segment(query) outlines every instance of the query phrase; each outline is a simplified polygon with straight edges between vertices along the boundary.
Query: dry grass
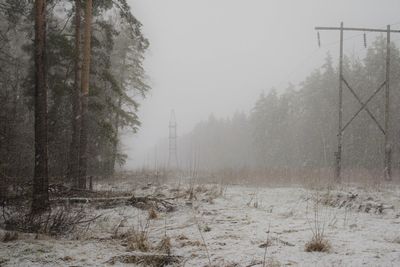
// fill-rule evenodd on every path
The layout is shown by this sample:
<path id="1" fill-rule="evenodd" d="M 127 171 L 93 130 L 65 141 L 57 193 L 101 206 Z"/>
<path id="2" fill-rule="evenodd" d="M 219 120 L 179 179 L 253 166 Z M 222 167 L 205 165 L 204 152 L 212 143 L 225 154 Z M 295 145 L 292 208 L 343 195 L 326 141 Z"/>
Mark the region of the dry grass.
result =
<path id="1" fill-rule="evenodd" d="M 132 233 L 128 239 L 128 250 L 131 251 L 139 251 L 146 252 L 150 251 L 151 247 L 151 246 L 148 240 L 148 236 L 145 233 L 141 232 L 136 232 L 136 231 Z"/>
<path id="2" fill-rule="evenodd" d="M 179 245 L 180 248 L 188 246 L 197 247 L 205 247 L 204 243 L 200 242 L 202 241 L 196 240 L 183 240 L 185 241 L 181 241 L 181 243 Z"/>
<path id="3" fill-rule="evenodd" d="M 166 254 L 148 253 L 128 253 L 130 254 L 121 255 L 112 257 L 107 263 L 113 265 L 114 265 L 118 262 L 125 264 L 133 264 L 141 266 L 150 266 L 154 267 L 171 266 L 179 266 L 182 261 L 182 257 L 178 256 L 170 255 Z"/>
<path id="4" fill-rule="evenodd" d="M 152 246 L 149 240 L 150 219 L 148 217 L 146 221 L 143 225 L 143 223 L 139 221 L 137 228 L 132 228 L 132 229 L 128 234 L 128 245 L 127 247 L 128 251 L 136 251 L 147 252 L 151 250 Z"/>
<path id="5" fill-rule="evenodd" d="M 152 247 L 148 239 L 148 235 L 147 231 L 140 231 L 134 230 L 129 233 L 128 241 L 128 245 L 127 247 L 128 251 L 137 251 L 146 252 L 151 251 Z"/>
<path id="6" fill-rule="evenodd" d="M 149 209 L 148 213 L 148 217 L 150 220 L 154 220 L 158 218 L 158 215 L 155 209 L 154 208 L 150 208 L 152 209 Z"/>
<path id="7" fill-rule="evenodd" d="M 9 242 L 14 241 L 18 239 L 18 233 L 16 232 L 10 231 L 12 232 L 7 231 L 1 239 L 2 242 Z"/>
<path id="8" fill-rule="evenodd" d="M 72 208 L 61 206 L 57 207 L 54 207 L 50 210 L 40 215 L 34 216 L 30 215 L 27 211 L 19 210 L 12 211 L 5 219 L 4 225 L 6 230 L 23 232 L 45 234 L 55 236 L 65 235 L 76 231 L 83 232 L 87 231 L 92 223 L 102 215 L 94 216 L 89 215 L 87 210 L 82 207 L 80 208 Z"/>
<path id="9" fill-rule="evenodd" d="M 188 240 L 188 237 L 186 235 L 182 234 L 181 234 L 177 236 L 176 239 L 177 240 Z"/>
<path id="10" fill-rule="evenodd" d="M 228 168 L 216 170 L 198 170 L 198 177 L 201 177 L 202 183 L 209 184 L 231 185 L 236 184 L 247 184 L 265 186 L 291 186 L 296 185 L 312 189 L 316 183 L 322 184 L 326 186 L 330 186 L 334 185 L 334 169 L 328 167 L 324 168 L 310 167 L 290 167 L 286 168 L 282 167 L 250 168 Z M 342 184 L 351 184 L 353 183 L 368 186 L 376 189 L 379 185 L 379 181 L 382 181 L 382 170 L 378 169 L 352 168 L 348 168 L 342 170 Z M 393 170 L 393 177 L 400 177 L 399 170 Z M 397 178 L 393 181 L 399 181 Z"/>
<path id="11" fill-rule="evenodd" d="M 158 267 L 163 266 L 174 266 L 179 265 L 182 260 L 180 256 L 171 255 L 172 246 L 170 237 L 168 237 L 166 232 L 162 239 L 156 244 L 149 241 L 151 214 L 149 209 L 149 216 L 145 222 L 139 220 L 136 228 L 133 228 L 126 234 L 127 248 L 128 253 L 112 257 L 108 262 L 111 264 L 118 262 L 126 264 L 137 264 L 141 266 L 154 266 Z"/>
<path id="12" fill-rule="evenodd" d="M 271 231 L 270 232 L 271 223 L 269 223 L 269 225 L 267 233 L 267 238 L 265 244 L 264 242 L 265 247 L 263 260 L 263 267 L 266 267 L 266 259 L 268 247 L 272 245 L 272 243 L 269 238 L 270 233 Z M 260 247 L 262 247 L 261 245 Z"/>
<path id="13" fill-rule="evenodd" d="M 207 244 L 203 235 L 202 232 L 200 225 L 194 213 L 194 217 L 193 217 L 198 229 L 199 233 L 204 245 L 207 257 L 209 262 L 209 266 L 212 266 L 211 261 L 211 259 L 207 245 Z"/>
<path id="14" fill-rule="evenodd" d="M 313 237 L 310 241 L 306 243 L 305 247 L 305 251 L 308 252 L 329 252 L 331 248 L 329 241 L 322 236 L 317 236 L 319 237 Z"/>
<path id="15" fill-rule="evenodd" d="M 220 197 L 226 192 L 226 188 L 221 186 L 215 185 L 204 185 L 206 184 L 196 185 L 196 186 L 190 183 L 188 189 L 184 191 L 183 195 L 180 196 L 183 197 L 192 202 L 198 200 L 206 202 L 210 204 L 214 204 L 214 200 L 219 197 Z"/>
<path id="16" fill-rule="evenodd" d="M 310 220 L 307 216 L 307 220 L 310 226 L 312 233 L 312 237 L 310 241 L 306 243 L 305 248 L 305 252 L 330 252 L 331 246 L 325 234 L 326 223 L 328 219 L 326 213 L 323 213 L 322 204 L 321 192 L 317 190 L 312 198 L 311 198 L 314 203 L 313 208 L 313 216 Z M 308 211 L 308 206 L 307 209 Z"/>
<path id="17" fill-rule="evenodd" d="M 171 247 L 172 249 L 171 241 L 170 237 L 166 236 L 164 236 L 159 243 L 157 247 L 157 250 L 162 253 L 169 254 L 171 254 Z"/>
<path id="18" fill-rule="evenodd" d="M 268 258 L 265 262 L 265 267 L 278 267 L 283 266 L 279 261 L 273 258 Z"/>
<path id="19" fill-rule="evenodd" d="M 206 188 L 204 193 L 206 193 L 204 194 L 210 198 L 208 199 L 212 199 L 212 200 L 222 196 L 224 194 L 225 190 L 222 186 L 214 185 L 212 186 L 207 188 L 208 187 L 204 187 Z"/>
<path id="20" fill-rule="evenodd" d="M 251 197 L 250 199 L 247 203 L 246 205 L 249 207 L 253 206 L 253 207 L 257 209 L 259 206 L 258 194 L 257 189 L 252 195 L 251 193 Z"/>

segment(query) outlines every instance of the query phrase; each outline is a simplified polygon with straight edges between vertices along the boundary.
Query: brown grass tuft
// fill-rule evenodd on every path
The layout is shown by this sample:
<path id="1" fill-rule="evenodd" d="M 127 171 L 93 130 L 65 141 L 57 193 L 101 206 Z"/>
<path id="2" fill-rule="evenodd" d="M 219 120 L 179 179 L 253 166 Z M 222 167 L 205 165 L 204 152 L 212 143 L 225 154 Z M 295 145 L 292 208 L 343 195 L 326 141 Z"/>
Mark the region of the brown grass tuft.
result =
<path id="1" fill-rule="evenodd" d="M 107 263 L 113 265 L 119 262 L 125 264 L 134 264 L 142 266 L 160 267 L 165 266 L 182 266 L 182 257 L 178 256 L 163 254 L 141 253 L 140 254 L 132 253 L 133 254 L 121 255 L 112 257 Z"/>
<path id="2" fill-rule="evenodd" d="M 166 236 L 164 236 L 161 240 L 157 247 L 157 250 L 163 253 L 167 254 L 171 254 L 171 250 L 172 244 L 171 246 L 171 241 L 170 237 Z"/>
<path id="3" fill-rule="evenodd" d="M 327 240 L 322 237 L 313 237 L 305 246 L 305 251 L 308 252 L 329 252 L 331 248 L 331 246 L 328 240 Z"/>
<path id="4" fill-rule="evenodd" d="M 148 236 L 146 232 L 138 231 L 133 231 L 128 239 L 128 250 L 131 251 L 139 251 L 146 252 L 150 251 L 151 247 L 150 242 L 149 244 Z"/>
<path id="5" fill-rule="evenodd" d="M 148 217 L 150 220 L 154 220 L 158 218 L 158 215 L 155 209 L 154 208 L 150 208 L 152 209 L 149 209 L 148 213 Z"/>
<path id="6" fill-rule="evenodd" d="M 152 248 L 151 244 L 150 244 L 148 236 L 149 236 L 150 221 L 148 218 L 143 226 L 140 222 L 137 229 L 134 228 L 130 231 L 128 239 L 128 251 L 136 251 L 147 252 L 151 250 Z"/>

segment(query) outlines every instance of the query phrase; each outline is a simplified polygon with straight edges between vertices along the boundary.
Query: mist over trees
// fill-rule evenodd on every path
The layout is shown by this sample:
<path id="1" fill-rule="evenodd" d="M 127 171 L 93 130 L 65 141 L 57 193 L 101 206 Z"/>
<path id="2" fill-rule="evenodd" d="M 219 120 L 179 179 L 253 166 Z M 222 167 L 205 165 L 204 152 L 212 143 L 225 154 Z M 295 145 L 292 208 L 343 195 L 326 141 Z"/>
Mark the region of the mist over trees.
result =
<path id="1" fill-rule="evenodd" d="M 247 168 L 278 168 L 329 168 L 334 166 L 334 153 L 337 149 L 338 77 L 338 70 L 330 54 L 327 53 L 324 65 L 311 73 L 297 87 L 291 84 L 284 90 L 271 89 L 259 96 L 249 114 L 238 112 L 229 118 L 220 119 L 211 114 L 208 120 L 198 123 L 191 132 L 180 137 L 180 165 L 184 168 L 194 157 L 202 169 Z M 384 154 L 383 141 L 384 137 L 375 123 L 363 110 L 344 132 L 344 167 L 352 169 L 382 169 Z M 344 57 L 344 76 L 363 100 L 367 98 L 385 81 L 385 65 L 386 39 L 378 36 L 367 49 L 366 57 L 362 59 L 355 57 Z M 399 74 L 400 70 L 399 49 L 392 43 L 391 62 L 391 88 L 400 88 Z M 382 90 L 367 106 L 381 124 L 384 120 L 384 94 Z M 344 124 L 361 106 L 345 87 L 344 92 Z M 400 95 L 399 90 L 393 89 L 391 93 L 391 115 L 400 113 L 399 99 Z M 391 137 L 396 138 L 400 132 L 399 116 L 391 116 Z M 399 142 L 393 142 L 392 154 L 394 169 L 399 163 Z"/>
<path id="2" fill-rule="evenodd" d="M 111 1 L 65 1 L 54 0 L 39 2 L 47 13 L 39 18 L 45 25 L 41 34 L 45 43 L 40 44 L 35 36 L 34 17 L 40 15 L 33 7 L 39 3 L 32 1 L 15 1 L 7 0 L 0 3 L 0 171 L 1 183 L 20 181 L 29 182 L 34 172 L 35 141 L 34 137 L 35 109 L 47 117 L 47 130 L 43 129 L 48 136 L 43 136 L 42 141 L 48 144 L 48 148 L 40 145 L 36 150 L 43 149 L 43 153 L 48 155 L 48 177 L 64 177 L 66 182 L 71 182 L 79 175 L 79 156 L 86 152 L 87 168 L 81 169 L 84 176 L 95 175 L 112 175 L 117 165 L 123 165 L 127 155 L 121 153 L 119 129 L 127 127 L 135 132 L 141 126 L 137 113 L 139 102 L 146 94 L 150 88 L 147 84 L 143 63 L 145 53 L 149 45 L 141 30 L 141 23 L 135 18 L 125 0 Z M 35 48 L 41 45 L 43 69 L 46 75 L 41 77 L 45 84 L 40 83 L 40 88 L 47 89 L 47 97 L 42 94 L 47 103 L 35 101 L 35 74 L 38 69 L 38 62 L 34 66 Z M 82 149 L 82 128 L 86 129 L 87 147 Z M 82 70 L 86 62 L 91 65 L 86 65 L 87 80 L 83 82 L 84 77 Z M 92 9 L 92 20 L 87 18 L 87 8 Z M 90 42 L 84 47 L 85 35 Z M 87 98 L 87 112 L 83 109 Z M 89 24 L 85 32 L 86 19 Z M 86 92 L 81 91 L 84 85 Z M 81 125 L 83 118 L 86 124 Z M 88 97 L 82 97 L 87 92 Z"/>
<path id="3" fill-rule="evenodd" d="M 400 141 L 400 50 L 392 36 L 400 33 L 394 0 L 391 5 L 362 0 L 336 2 L 328 9 L 318 0 L 300 1 L 222 1 L 75 0 L 0 0 L 0 266 L 222 266 L 399 266 L 400 222 Z M 312 48 L 309 33 L 315 30 L 319 48 L 301 63 L 302 70 L 294 74 L 303 82 L 290 84 L 292 74 L 282 78 L 287 87 L 259 90 L 264 84 L 274 84 L 287 69 Z M 339 61 L 328 52 L 316 68 L 310 59 L 329 46 L 339 44 Z M 349 24 L 358 21 L 363 27 L 325 26 L 310 27 L 311 23 L 322 25 L 347 15 Z M 154 97 L 141 106 L 151 89 L 147 73 L 151 74 Z M 386 9 L 386 13 L 376 18 L 370 17 L 375 8 Z M 339 32 L 331 37 L 338 41 L 330 43 L 328 34 L 321 39 L 320 32 Z M 353 43 L 353 56 L 343 58 L 344 50 Z M 249 110 L 236 112 L 223 119 L 219 115 L 245 107 Z M 385 27 L 371 28 L 363 23 L 389 23 Z M 143 150 L 164 136 L 150 152 Z M 350 42 L 346 41 L 363 35 L 363 42 Z M 150 42 L 146 36 L 155 44 L 147 59 Z M 367 33 L 376 38 L 367 45 Z M 366 16 L 356 9 L 362 3 Z M 182 133 L 190 125 L 191 131 Z"/>

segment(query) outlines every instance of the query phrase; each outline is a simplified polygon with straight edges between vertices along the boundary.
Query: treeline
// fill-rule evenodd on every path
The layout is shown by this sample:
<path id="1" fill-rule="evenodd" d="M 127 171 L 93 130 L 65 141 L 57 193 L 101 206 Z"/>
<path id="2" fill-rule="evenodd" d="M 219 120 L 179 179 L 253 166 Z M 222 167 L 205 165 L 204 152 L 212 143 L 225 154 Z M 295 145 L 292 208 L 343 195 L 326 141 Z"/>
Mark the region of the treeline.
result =
<path id="1" fill-rule="evenodd" d="M 87 175 L 109 175 L 113 173 L 116 165 L 123 164 L 126 157 L 119 149 L 119 130 L 124 127 L 129 127 L 135 132 L 141 124 L 137 116 L 138 102 L 150 88 L 147 84 L 143 63 L 145 52 L 149 45 L 141 30 L 142 25 L 134 16 L 125 0 L 50 0 L 22 1 L 4 0 L 0 2 L 0 174 L 2 186 L 11 181 L 20 180 L 30 181 L 34 175 L 34 185 L 41 187 L 40 191 L 44 192 L 49 177 L 60 177 L 75 186 L 85 188 Z"/>
<path id="2" fill-rule="evenodd" d="M 199 123 L 193 131 L 180 139 L 180 152 L 181 166 L 185 168 L 187 159 L 196 159 L 201 168 L 212 169 L 253 167 L 260 168 L 329 168 L 334 166 L 334 153 L 337 149 L 338 109 L 338 72 L 329 53 L 322 67 L 314 71 L 297 87 L 290 85 L 280 94 L 274 89 L 260 95 L 253 108 L 249 114 L 239 113 L 227 119 L 218 119 L 212 116 L 206 121 Z M 383 169 L 384 153 L 384 136 L 375 123 L 363 110 L 344 132 L 344 143 L 343 154 L 345 167 L 352 168 Z M 345 58 L 344 69 L 344 76 L 351 86 L 364 101 L 385 81 L 385 66 L 386 40 L 379 36 L 368 49 L 364 60 L 355 57 Z M 390 92 L 391 113 L 390 132 L 392 144 L 393 167 L 397 168 L 399 161 L 399 149 L 400 115 L 400 98 L 400 64 L 399 49 L 392 44 Z M 344 88 L 343 119 L 345 124 L 361 106 L 347 88 Z M 367 106 L 382 126 L 384 123 L 384 90 L 381 90 Z"/>

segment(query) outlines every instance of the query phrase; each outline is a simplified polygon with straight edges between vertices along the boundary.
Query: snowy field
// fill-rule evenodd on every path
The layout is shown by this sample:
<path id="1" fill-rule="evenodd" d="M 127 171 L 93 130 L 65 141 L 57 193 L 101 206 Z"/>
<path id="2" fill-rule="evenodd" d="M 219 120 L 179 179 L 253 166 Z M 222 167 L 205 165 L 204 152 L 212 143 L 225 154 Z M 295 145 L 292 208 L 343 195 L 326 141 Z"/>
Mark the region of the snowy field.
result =
<path id="1" fill-rule="evenodd" d="M 151 210 L 153 218 L 149 219 L 149 210 L 123 205 L 110 208 L 97 208 L 93 205 L 87 205 L 88 212 L 93 215 L 98 214 L 103 215 L 87 229 L 75 232 L 63 237 L 53 237 L 31 234 L 19 234 L 17 240 L 0 243 L 0 266 L 137 266 L 132 263 L 128 263 L 117 256 L 136 255 L 136 249 L 129 237 L 133 231 L 146 233 L 148 249 L 146 253 L 153 253 L 163 238 L 168 237 L 170 241 L 170 254 L 180 256 L 180 263 L 170 264 L 180 266 L 209 266 L 209 262 L 215 266 L 400 266 L 400 191 L 397 186 L 381 186 L 373 188 L 350 186 L 329 190 L 325 189 L 317 191 L 300 187 L 281 187 L 275 188 L 232 185 L 228 186 L 212 185 L 192 185 L 193 194 L 190 194 L 190 184 L 171 184 L 160 186 L 150 185 L 134 186 L 127 181 L 112 189 L 131 192 L 136 196 L 148 196 L 161 197 L 176 205 L 176 211 L 166 212 Z M 305 252 L 305 244 L 311 240 L 315 229 L 323 230 L 325 238 L 329 243 L 329 250 L 325 252 Z M 109 184 L 97 185 L 98 189 L 111 189 Z"/>

